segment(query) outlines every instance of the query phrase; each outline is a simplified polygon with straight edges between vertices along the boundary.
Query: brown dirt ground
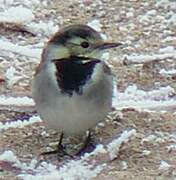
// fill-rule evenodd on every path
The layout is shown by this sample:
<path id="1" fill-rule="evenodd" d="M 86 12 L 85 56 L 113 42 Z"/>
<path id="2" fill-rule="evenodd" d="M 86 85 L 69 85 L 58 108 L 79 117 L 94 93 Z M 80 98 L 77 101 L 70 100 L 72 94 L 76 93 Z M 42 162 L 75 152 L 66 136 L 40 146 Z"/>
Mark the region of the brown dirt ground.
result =
<path id="1" fill-rule="evenodd" d="M 108 168 L 94 179 L 144 179 L 148 180 L 155 179 L 173 179 L 176 175 L 176 151 L 168 151 L 167 146 L 176 143 L 176 138 L 171 140 L 170 134 L 175 135 L 176 129 L 176 107 L 162 111 L 140 111 L 133 109 L 126 109 L 122 110 L 123 118 L 114 118 L 113 121 L 106 122 L 105 127 L 102 127 L 96 131 L 95 138 L 104 143 L 113 139 L 116 135 L 121 133 L 124 129 L 135 128 L 138 134 L 129 142 L 123 146 L 117 159 L 108 163 Z M 170 9 L 162 7 L 157 8 L 154 0 L 144 1 L 118 1 L 114 0 L 100 1 L 99 0 L 93 1 L 62 1 L 64 0 L 56 1 L 48 1 L 47 8 L 42 5 L 35 10 L 36 17 L 41 20 L 51 19 L 59 24 L 60 27 L 75 23 L 86 23 L 94 19 L 99 19 L 102 25 L 102 31 L 114 40 L 122 42 L 126 42 L 131 36 L 131 43 L 130 48 L 121 51 L 119 57 L 124 54 L 157 52 L 162 47 L 174 45 L 174 41 L 170 41 L 163 43 L 162 39 L 167 35 L 166 30 L 170 32 L 171 37 L 174 33 L 174 26 L 167 26 L 162 29 L 159 22 L 150 22 L 146 25 L 138 21 L 138 17 L 153 9 L 157 10 L 157 15 L 163 15 Z M 149 90 L 153 89 L 157 87 L 156 82 L 159 82 L 160 86 L 165 86 L 169 85 L 176 90 L 176 76 L 163 76 L 158 72 L 162 68 L 168 69 L 176 67 L 176 63 L 175 59 L 165 59 L 161 61 L 147 63 L 139 65 L 125 65 L 121 59 L 117 62 L 115 59 L 110 62 L 113 66 L 114 73 L 119 78 L 116 78 L 119 90 L 122 91 L 129 85 L 135 83 L 140 89 Z M 47 145 L 58 140 L 58 133 L 50 132 L 50 136 L 45 137 L 41 135 L 44 128 L 42 123 L 36 123 L 21 129 L 8 129 L 0 135 L 1 151 L 11 149 L 16 154 L 18 158 L 24 162 L 29 162 L 32 158 L 37 156 L 45 149 Z M 0 90 L 1 94 L 24 95 L 30 95 L 30 84 L 32 75 L 36 66 L 35 63 L 30 62 L 24 65 L 23 72 L 27 76 L 8 90 L 5 82 L 0 82 L 1 86 Z M 2 107 L 0 110 L 0 121 L 5 122 L 20 116 L 28 115 L 34 113 L 25 109 L 25 112 L 12 108 L 9 110 Z M 1 35 L 18 42 L 18 35 L 21 33 L 8 30 L 0 30 Z M 162 159 L 172 166 L 167 170 L 158 170 Z M 6 171 L 2 174 L 7 174 L 1 179 L 12 180 L 16 179 L 13 172 Z M 34 43 L 38 41 L 38 37 L 34 37 L 24 33 L 23 35 L 25 40 Z M 7 67 L 11 65 L 10 57 L 8 63 L 3 65 L 0 72 L 3 76 Z M 46 157 L 46 160 L 53 163 L 57 162 L 56 156 L 51 155 Z M 147 137 L 154 134 L 157 137 L 153 140 L 148 141 L 142 143 L 142 139 Z M 128 18 L 126 14 L 133 9 L 133 16 Z M 122 163 L 125 160 L 127 164 L 127 168 L 123 169 Z M 151 151 L 149 155 L 144 155 L 145 150 Z M 85 3 L 87 7 L 79 5 Z M 17 56 L 17 61 L 22 58 Z M 134 27 L 129 25 L 134 23 Z M 70 141 L 65 140 L 67 144 Z M 64 156 L 61 161 L 65 160 Z"/>

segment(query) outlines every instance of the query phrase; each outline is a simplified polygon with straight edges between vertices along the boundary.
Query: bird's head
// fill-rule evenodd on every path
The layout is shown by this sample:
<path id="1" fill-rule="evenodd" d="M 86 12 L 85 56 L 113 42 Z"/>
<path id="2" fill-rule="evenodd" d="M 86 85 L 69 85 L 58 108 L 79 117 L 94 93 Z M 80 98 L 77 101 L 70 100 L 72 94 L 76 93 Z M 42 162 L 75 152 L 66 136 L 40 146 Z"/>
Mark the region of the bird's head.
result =
<path id="1" fill-rule="evenodd" d="M 42 58 L 44 61 L 45 59 L 50 60 L 57 59 L 57 60 L 61 59 L 65 58 L 64 59 L 75 56 L 84 59 L 99 59 L 101 56 L 104 50 L 122 45 L 120 43 L 104 42 L 104 41 L 98 32 L 86 25 L 73 25 L 65 28 L 56 33 L 50 40 L 44 50 Z"/>

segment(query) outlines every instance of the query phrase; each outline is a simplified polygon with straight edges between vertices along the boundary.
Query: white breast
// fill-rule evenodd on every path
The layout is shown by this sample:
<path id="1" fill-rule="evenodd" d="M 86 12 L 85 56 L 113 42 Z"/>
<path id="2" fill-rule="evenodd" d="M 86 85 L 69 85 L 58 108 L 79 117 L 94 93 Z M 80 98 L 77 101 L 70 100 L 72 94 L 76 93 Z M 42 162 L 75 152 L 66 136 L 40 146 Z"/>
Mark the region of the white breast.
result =
<path id="1" fill-rule="evenodd" d="M 98 64 L 91 78 L 87 84 L 83 88 L 83 94 L 81 95 L 74 93 L 72 97 L 65 94 L 61 94 L 54 75 L 54 66 L 47 67 L 39 73 L 36 77 L 33 82 L 33 96 L 36 103 L 36 107 L 38 112 L 49 128 L 53 128 L 59 131 L 61 131 L 68 135 L 73 134 L 78 134 L 82 133 L 86 130 L 95 126 L 98 122 L 103 120 L 110 109 L 111 105 L 112 97 L 112 77 L 104 73 L 102 64 Z"/>

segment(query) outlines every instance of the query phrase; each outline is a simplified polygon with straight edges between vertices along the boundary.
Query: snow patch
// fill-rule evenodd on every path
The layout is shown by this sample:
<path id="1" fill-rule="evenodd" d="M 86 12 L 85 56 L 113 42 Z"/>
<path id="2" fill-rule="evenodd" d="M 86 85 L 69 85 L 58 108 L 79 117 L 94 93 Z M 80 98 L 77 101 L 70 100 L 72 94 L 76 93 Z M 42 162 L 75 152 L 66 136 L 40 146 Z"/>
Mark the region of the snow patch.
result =
<path id="1" fill-rule="evenodd" d="M 157 131 L 156 130 L 154 134 L 151 134 L 141 140 L 141 144 L 148 143 L 155 144 L 155 143 L 159 144 L 162 143 L 169 142 L 173 141 L 171 142 L 176 142 L 176 134 L 172 134 L 167 132 Z"/>
<path id="2" fill-rule="evenodd" d="M 0 22 L 4 22 L 13 23 L 13 22 L 20 23 L 27 23 L 33 20 L 34 19 L 34 15 L 31 10 L 20 5 L 21 6 L 11 7 L 3 12 L 0 12 Z"/>
<path id="3" fill-rule="evenodd" d="M 102 25 L 99 20 L 96 19 L 92 20 L 90 23 L 89 21 L 87 25 L 91 27 L 96 30 L 96 31 L 101 32 L 101 29 Z"/>
<path id="4" fill-rule="evenodd" d="M 171 110 L 172 106 L 174 108 L 176 104 L 176 100 L 168 100 L 162 101 L 146 100 L 137 101 L 131 100 L 128 100 L 119 102 L 117 101 L 114 105 L 113 103 L 113 107 L 117 110 L 121 110 L 127 108 L 134 108 L 140 110 L 145 110 L 152 109 L 156 111 L 157 110 L 161 111 L 162 109 L 166 109 Z"/>
<path id="5" fill-rule="evenodd" d="M 175 48 L 172 46 L 168 46 L 164 48 L 162 48 L 158 51 L 161 53 L 170 53 L 175 52 Z"/>
<path id="6" fill-rule="evenodd" d="M 174 13 L 170 18 L 168 21 L 169 24 L 173 26 L 176 26 L 176 14 Z"/>
<path id="7" fill-rule="evenodd" d="M 175 151 L 176 151 L 176 144 L 172 144 L 168 146 L 167 145 L 167 150 L 168 152 Z"/>
<path id="8" fill-rule="evenodd" d="M 128 165 L 126 161 L 121 161 L 122 170 L 126 170 L 128 167 Z"/>
<path id="9" fill-rule="evenodd" d="M 58 167 L 52 164 L 45 161 L 38 163 L 36 159 L 32 159 L 30 163 L 24 163 L 20 162 L 18 158 L 16 157 L 12 151 L 6 151 L 2 154 L 0 156 L 0 160 L 3 161 L 12 162 L 12 165 L 18 168 L 20 168 L 22 173 L 17 176 L 25 180 L 43 180 L 41 179 L 50 180 L 56 180 L 67 179 L 71 180 L 80 179 L 90 180 L 98 175 L 106 166 L 104 162 L 105 158 L 108 162 L 109 160 L 109 156 L 112 161 L 112 159 L 117 157 L 119 152 L 119 148 L 123 145 L 121 144 L 128 142 L 132 136 L 136 134 L 136 130 L 132 129 L 132 130 L 122 132 L 122 134 L 116 139 L 115 139 L 110 143 L 106 145 L 99 144 L 93 152 L 89 153 L 87 153 L 79 159 L 77 160 L 71 160 L 67 162 L 60 167 Z M 127 164 L 123 162 L 123 167 L 127 169 Z M 102 153 L 104 155 L 103 162 L 101 159 Z M 95 156 L 101 156 L 99 157 L 95 158 L 97 157 Z"/>
<path id="10" fill-rule="evenodd" d="M 26 25 L 26 29 L 30 32 L 34 33 L 32 34 L 37 34 L 39 36 L 46 36 L 48 37 L 52 35 L 58 31 L 59 30 L 59 26 L 54 24 L 55 23 L 51 21 L 45 22 L 40 21 L 36 23 L 35 22 L 31 22 L 31 23 Z"/>
<path id="11" fill-rule="evenodd" d="M 102 165 L 95 167 L 97 168 L 92 168 L 92 166 L 87 164 L 82 164 L 82 163 L 81 159 L 80 161 L 72 161 L 68 163 L 62 167 L 58 170 L 57 171 L 56 167 L 51 164 L 45 162 L 45 165 L 43 166 L 40 165 L 37 169 L 38 173 L 36 175 L 24 174 L 19 175 L 19 177 L 23 178 L 23 180 L 44 180 L 42 179 L 49 180 L 59 180 L 66 179 L 70 180 L 81 179 L 90 180 L 95 177 L 102 171 L 104 166 Z"/>
<path id="12" fill-rule="evenodd" d="M 126 59 L 128 63 L 142 63 L 158 60 L 163 60 L 169 58 L 176 58 L 176 50 L 171 51 L 173 52 L 161 53 L 162 54 L 157 53 L 159 54 L 154 54 L 154 53 L 150 55 L 149 54 L 143 55 L 145 54 L 139 54 L 125 55 L 124 57 L 125 61 Z"/>
<path id="13" fill-rule="evenodd" d="M 124 131 L 120 136 L 120 137 L 114 140 L 108 145 L 107 150 L 109 153 L 110 159 L 113 160 L 116 156 L 117 158 L 117 156 L 119 152 L 120 146 L 121 148 L 122 143 L 128 142 L 132 135 L 133 137 L 136 133 L 136 130 L 134 129 L 129 131 Z"/>
<path id="14" fill-rule="evenodd" d="M 157 101 L 166 100 L 170 98 L 168 97 L 175 93 L 175 89 L 169 86 L 164 87 L 160 87 L 159 89 L 149 91 L 145 91 L 138 89 L 137 85 L 133 84 L 133 85 L 128 86 L 124 92 L 122 93 L 121 93 L 116 90 L 114 93 L 116 97 L 119 101 L 125 100 L 129 100 L 130 99 L 135 101 L 146 100 L 159 100 Z"/>
<path id="15" fill-rule="evenodd" d="M 6 70 L 5 77 L 7 81 L 7 85 L 9 89 L 10 88 L 22 78 L 21 76 L 17 76 L 17 74 L 15 73 L 17 73 L 16 69 L 12 66 Z"/>
<path id="16" fill-rule="evenodd" d="M 155 140 L 156 140 L 157 136 L 152 134 L 146 137 L 141 140 L 141 144 L 143 144 L 147 142 L 151 142 Z"/>
<path id="17" fill-rule="evenodd" d="M 176 7 L 176 2 L 173 0 L 174 1 L 170 0 L 159 0 L 161 1 L 156 1 L 155 7 L 156 6 L 158 8 L 160 8 L 169 9 L 173 7 L 173 8 Z"/>
<path id="18" fill-rule="evenodd" d="M 31 46 L 21 46 L 17 44 L 14 44 L 7 40 L 4 40 L 0 39 L 0 51 L 7 51 L 19 54 L 25 56 L 38 59 L 40 58 L 42 50 L 41 48 L 31 48 Z"/>
<path id="19" fill-rule="evenodd" d="M 176 69 L 169 70 L 161 69 L 159 72 L 160 74 L 165 75 L 169 75 L 176 74 Z"/>
<path id="20" fill-rule="evenodd" d="M 0 0 L 0 7 L 3 9 L 7 9 L 12 6 L 17 7 L 15 6 L 20 6 L 22 5 L 31 9 L 32 8 L 34 8 L 40 4 L 40 1 L 38 0 L 29 0 L 31 1 L 27 0 Z"/>
<path id="21" fill-rule="evenodd" d="M 62 166 L 58 169 L 57 166 L 54 165 L 50 163 L 44 162 L 46 161 L 41 162 L 37 168 L 36 167 L 37 163 L 38 164 L 37 160 L 33 159 L 29 164 L 20 162 L 18 158 L 16 157 L 12 151 L 5 151 L 4 153 L 0 155 L 0 160 L 3 161 L 12 162 L 14 167 L 20 168 L 23 173 L 20 174 L 19 177 L 25 180 L 43 180 L 41 179 L 50 180 L 55 180 L 68 179 L 70 180 L 81 179 L 79 178 L 88 180 L 93 178 L 97 176 L 103 169 L 105 165 L 104 164 L 94 167 L 94 165 L 90 165 L 82 159 L 78 160 L 72 160 L 68 162 Z M 32 174 L 28 173 L 32 171 Z"/>
<path id="22" fill-rule="evenodd" d="M 15 106 L 34 106 L 35 104 L 32 98 L 26 97 L 27 96 L 21 97 L 9 97 L 2 95 L 0 97 L 0 105 Z"/>
<path id="23" fill-rule="evenodd" d="M 159 168 L 159 170 L 167 170 L 172 166 L 166 162 L 167 161 L 161 160 Z"/>
<path id="24" fill-rule="evenodd" d="M 151 154 L 151 151 L 147 150 L 143 150 L 142 154 L 143 156 L 147 156 Z"/>
<path id="25" fill-rule="evenodd" d="M 9 151 L 6 151 L 0 155 L 0 161 L 5 161 L 10 162 L 14 165 L 12 166 L 19 168 L 23 170 L 30 170 L 34 168 L 35 168 L 35 167 L 37 164 L 37 160 L 35 159 L 34 158 L 28 166 L 26 163 L 21 163 L 17 157 L 12 151 L 8 150 Z"/>
<path id="26" fill-rule="evenodd" d="M 175 106 L 176 102 L 176 100 L 169 97 L 175 94 L 175 89 L 169 86 L 164 87 L 160 87 L 159 89 L 149 91 L 145 91 L 138 89 L 136 85 L 134 84 L 130 86 L 129 85 L 123 93 L 117 91 L 117 88 L 115 84 L 114 85 L 113 97 L 113 101 L 112 105 L 117 109 L 120 109 L 130 107 L 139 108 L 145 108 L 147 109 L 160 107 Z"/>
<path id="27" fill-rule="evenodd" d="M 22 120 L 18 120 L 4 123 L 0 122 L 0 131 L 9 129 L 10 128 L 25 128 L 23 127 L 37 122 L 41 122 L 42 121 L 39 116 L 33 116 L 28 119 Z"/>

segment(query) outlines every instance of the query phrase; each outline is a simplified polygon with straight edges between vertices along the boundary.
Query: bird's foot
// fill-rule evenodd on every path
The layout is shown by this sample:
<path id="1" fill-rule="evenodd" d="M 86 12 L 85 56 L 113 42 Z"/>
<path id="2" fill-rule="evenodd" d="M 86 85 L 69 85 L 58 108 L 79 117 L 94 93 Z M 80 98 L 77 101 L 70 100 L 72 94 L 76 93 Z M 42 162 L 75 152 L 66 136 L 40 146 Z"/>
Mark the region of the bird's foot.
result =
<path id="1" fill-rule="evenodd" d="M 89 142 L 89 143 L 85 145 L 85 144 L 80 148 L 82 149 L 78 149 L 80 150 L 74 155 L 77 156 L 82 156 L 86 153 L 90 153 L 91 152 L 95 149 L 96 146 L 97 145 L 92 142 Z"/>
<path id="2" fill-rule="evenodd" d="M 73 156 L 71 154 L 67 153 L 65 146 L 64 146 L 61 144 L 59 144 L 56 150 L 45 152 L 44 152 L 39 155 L 45 155 L 43 156 L 48 155 L 56 154 L 60 156 L 70 156 L 68 157 L 73 158 Z"/>
<path id="3" fill-rule="evenodd" d="M 88 130 L 88 134 L 83 145 L 75 155 L 77 156 L 81 156 L 85 154 L 85 153 L 89 153 L 93 151 L 95 149 L 96 145 L 97 144 L 95 144 L 90 140 L 92 140 L 91 136 L 91 132 L 89 131 Z"/>
<path id="4" fill-rule="evenodd" d="M 58 144 L 57 149 L 52 151 L 46 152 L 41 153 L 41 155 L 45 155 L 56 154 L 60 155 L 61 154 L 63 156 L 70 156 L 68 157 L 73 158 L 73 156 L 66 152 L 66 148 L 62 143 L 63 138 L 64 134 L 62 132 L 60 135 L 60 139 Z"/>

